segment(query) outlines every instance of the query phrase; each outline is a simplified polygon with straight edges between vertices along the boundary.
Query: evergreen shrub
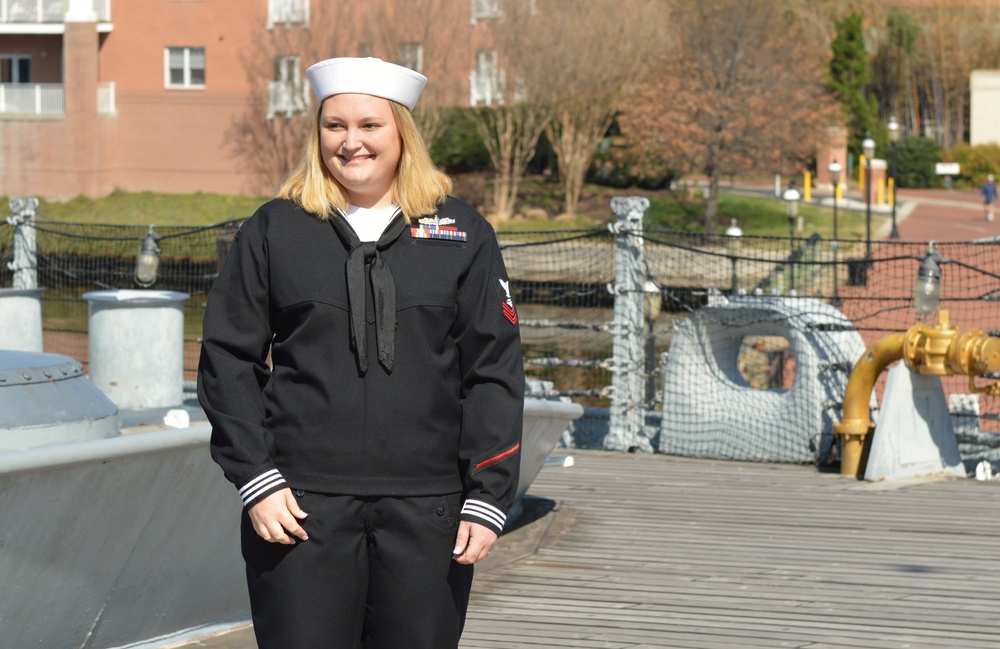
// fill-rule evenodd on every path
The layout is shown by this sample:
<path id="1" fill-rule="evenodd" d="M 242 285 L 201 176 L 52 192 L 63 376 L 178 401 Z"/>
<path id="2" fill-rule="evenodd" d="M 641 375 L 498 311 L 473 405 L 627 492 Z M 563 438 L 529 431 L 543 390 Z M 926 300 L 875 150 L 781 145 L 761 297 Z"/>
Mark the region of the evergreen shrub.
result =
<path id="1" fill-rule="evenodd" d="M 441 169 L 450 174 L 491 170 L 491 163 L 489 154 L 476 130 L 470 115 L 474 108 L 465 107 L 447 109 L 452 113 L 448 116 L 449 126 L 443 134 L 431 148 L 430 152 L 433 160 Z"/>
<path id="2" fill-rule="evenodd" d="M 936 175 L 935 166 L 941 159 L 941 147 L 933 140 L 923 137 L 907 137 L 897 143 L 898 181 L 900 188 L 936 188 L 941 186 L 942 178 Z"/>

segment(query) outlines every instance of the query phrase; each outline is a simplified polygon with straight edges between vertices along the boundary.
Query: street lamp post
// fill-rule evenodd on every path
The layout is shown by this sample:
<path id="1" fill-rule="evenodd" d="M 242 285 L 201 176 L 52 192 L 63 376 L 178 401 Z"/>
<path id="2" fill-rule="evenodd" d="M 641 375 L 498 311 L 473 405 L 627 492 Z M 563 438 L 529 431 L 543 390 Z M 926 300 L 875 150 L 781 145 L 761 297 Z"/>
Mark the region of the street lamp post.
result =
<path id="1" fill-rule="evenodd" d="M 790 291 L 795 291 L 795 271 L 793 263 L 795 252 L 795 241 L 794 237 L 795 229 L 795 222 L 798 215 L 798 202 L 802 196 L 795 187 L 794 181 L 789 184 L 789 188 L 783 193 L 783 199 L 786 203 L 786 209 L 789 225 L 790 252 L 789 263 L 789 283 Z"/>
<path id="2" fill-rule="evenodd" d="M 897 170 L 897 143 L 900 137 L 900 127 L 894 115 L 890 120 L 887 126 L 891 143 L 891 162 L 892 194 L 891 198 L 892 204 L 892 225 L 890 238 L 897 239 L 899 238 L 896 219 L 896 192 L 898 183 Z"/>
<path id="3" fill-rule="evenodd" d="M 733 218 L 730 225 L 725 232 L 730 253 L 730 257 L 732 269 L 731 282 L 731 295 L 737 295 L 739 290 L 739 281 L 737 269 L 738 257 L 741 248 L 742 230 L 738 225 L 737 219 Z"/>
<path id="4" fill-rule="evenodd" d="M 795 250 L 794 238 L 795 222 L 798 215 L 798 201 L 802 198 L 795 186 L 793 181 L 781 196 L 786 203 L 786 212 L 789 223 L 790 245 L 791 253 Z"/>
<path id="5" fill-rule="evenodd" d="M 838 307 L 841 303 L 839 296 L 839 283 L 838 279 L 839 271 L 838 251 L 839 247 L 838 234 L 838 202 L 840 174 L 842 170 L 842 166 L 835 160 L 827 167 L 830 173 L 834 189 L 833 198 L 833 236 L 832 247 L 834 259 L 833 274 L 833 297 L 832 304 Z"/>
<path id="6" fill-rule="evenodd" d="M 865 265 L 869 264 L 872 256 L 871 247 L 871 163 L 875 150 L 875 143 L 871 137 L 869 131 L 862 143 L 862 150 L 865 157 L 865 183 L 866 205 L 866 250 Z"/>

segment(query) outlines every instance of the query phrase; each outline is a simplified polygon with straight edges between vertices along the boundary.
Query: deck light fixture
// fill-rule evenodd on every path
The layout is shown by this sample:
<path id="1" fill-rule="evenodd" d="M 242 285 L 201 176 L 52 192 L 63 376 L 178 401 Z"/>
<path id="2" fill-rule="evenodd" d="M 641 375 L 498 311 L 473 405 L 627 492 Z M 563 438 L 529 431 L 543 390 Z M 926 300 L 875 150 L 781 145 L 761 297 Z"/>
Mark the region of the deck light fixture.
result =
<path id="1" fill-rule="evenodd" d="M 913 304 L 915 312 L 919 315 L 926 315 L 935 311 L 939 305 L 942 275 L 940 265 L 947 261 L 938 254 L 935 247 L 935 242 L 931 241 L 926 254 L 918 257 L 921 261 L 913 291 Z"/>
<path id="2" fill-rule="evenodd" d="M 156 283 L 160 250 L 157 243 L 160 238 L 156 232 L 153 225 L 150 225 L 147 234 L 143 239 L 137 256 L 134 275 L 134 281 L 143 288 L 147 288 Z"/>

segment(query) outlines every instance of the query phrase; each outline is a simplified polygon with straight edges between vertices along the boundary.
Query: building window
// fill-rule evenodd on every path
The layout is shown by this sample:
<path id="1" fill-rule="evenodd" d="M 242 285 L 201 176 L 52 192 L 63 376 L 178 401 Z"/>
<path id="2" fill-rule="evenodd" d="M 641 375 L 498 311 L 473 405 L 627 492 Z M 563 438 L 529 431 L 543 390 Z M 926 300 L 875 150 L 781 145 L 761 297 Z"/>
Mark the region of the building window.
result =
<path id="1" fill-rule="evenodd" d="M 422 74 L 423 60 L 423 56 L 422 45 L 418 43 L 401 43 L 398 49 L 398 63 L 401 65 Z"/>
<path id="2" fill-rule="evenodd" d="M 23 55 L 11 55 L 5 54 L 0 56 L 0 83 L 31 83 L 31 60 L 29 56 Z"/>
<path id="3" fill-rule="evenodd" d="M 502 103 L 501 91 L 503 83 L 503 73 L 498 68 L 496 50 L 481 50 L 477 52 L 475 68 L 470 76 L 470 100 L 472 106 Z"/>
<path id="4" fill-rule="evenodd" d="M 205 49 L 198 47 L 167 47 L 165 51 L 165 83 L 167 88 L 203 88 L 205 84 Z"/>
<path id="5" fill-rule="evenodd" d="M 283 113 L 287 118 L 296 113 L 306 111 L 308 107 L 308 89 L 302 80 L 300 72 L 300 57 L 293 55 L 275 57 L 275 79 L 269 82 L 269 100 L 268 119 L 272 119 L 276 114 Z"/>
<path id="6" fill-rule="evenodd" d="M 308 24 L 309 18 L 309 0 L 268 0 L 269 7 L 268 26 L 271 27 L 276 24 Z"/>
<path id="7" fill-rule="evenodd" d="M 484 20 L 502 17 L 502 11 L 501 0 L 472 0 L 472 22 L 474 23 L 478 20 Z"/>

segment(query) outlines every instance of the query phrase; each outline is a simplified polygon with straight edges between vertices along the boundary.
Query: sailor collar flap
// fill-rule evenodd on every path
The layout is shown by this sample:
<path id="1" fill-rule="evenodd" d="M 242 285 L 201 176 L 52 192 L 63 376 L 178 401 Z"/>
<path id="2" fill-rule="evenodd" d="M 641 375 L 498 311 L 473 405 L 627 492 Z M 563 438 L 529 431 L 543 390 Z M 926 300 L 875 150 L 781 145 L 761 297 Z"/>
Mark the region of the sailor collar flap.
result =
<path id="1" fill-rule="evenodd" d="M 396 325 L 395 282 L 389 267 L 380 253 L 391 245 L 404 231 L 407 224 L 401 212 L 397 212 L 379 239 L 374 242 L 362 242 L 343 214 L 339 213 L 328 220 L 348 251 L 346 266 L 351 338 L 361 372 L 366 373 L 368 368 L 367 331 L 365 320 L 366 306 L 365 267 L 370 264 L 370 270 L 376 325 L 376 339 L 379 361 L 387 371 L 392 372 L 394 356 L 394 342 Z"/>

